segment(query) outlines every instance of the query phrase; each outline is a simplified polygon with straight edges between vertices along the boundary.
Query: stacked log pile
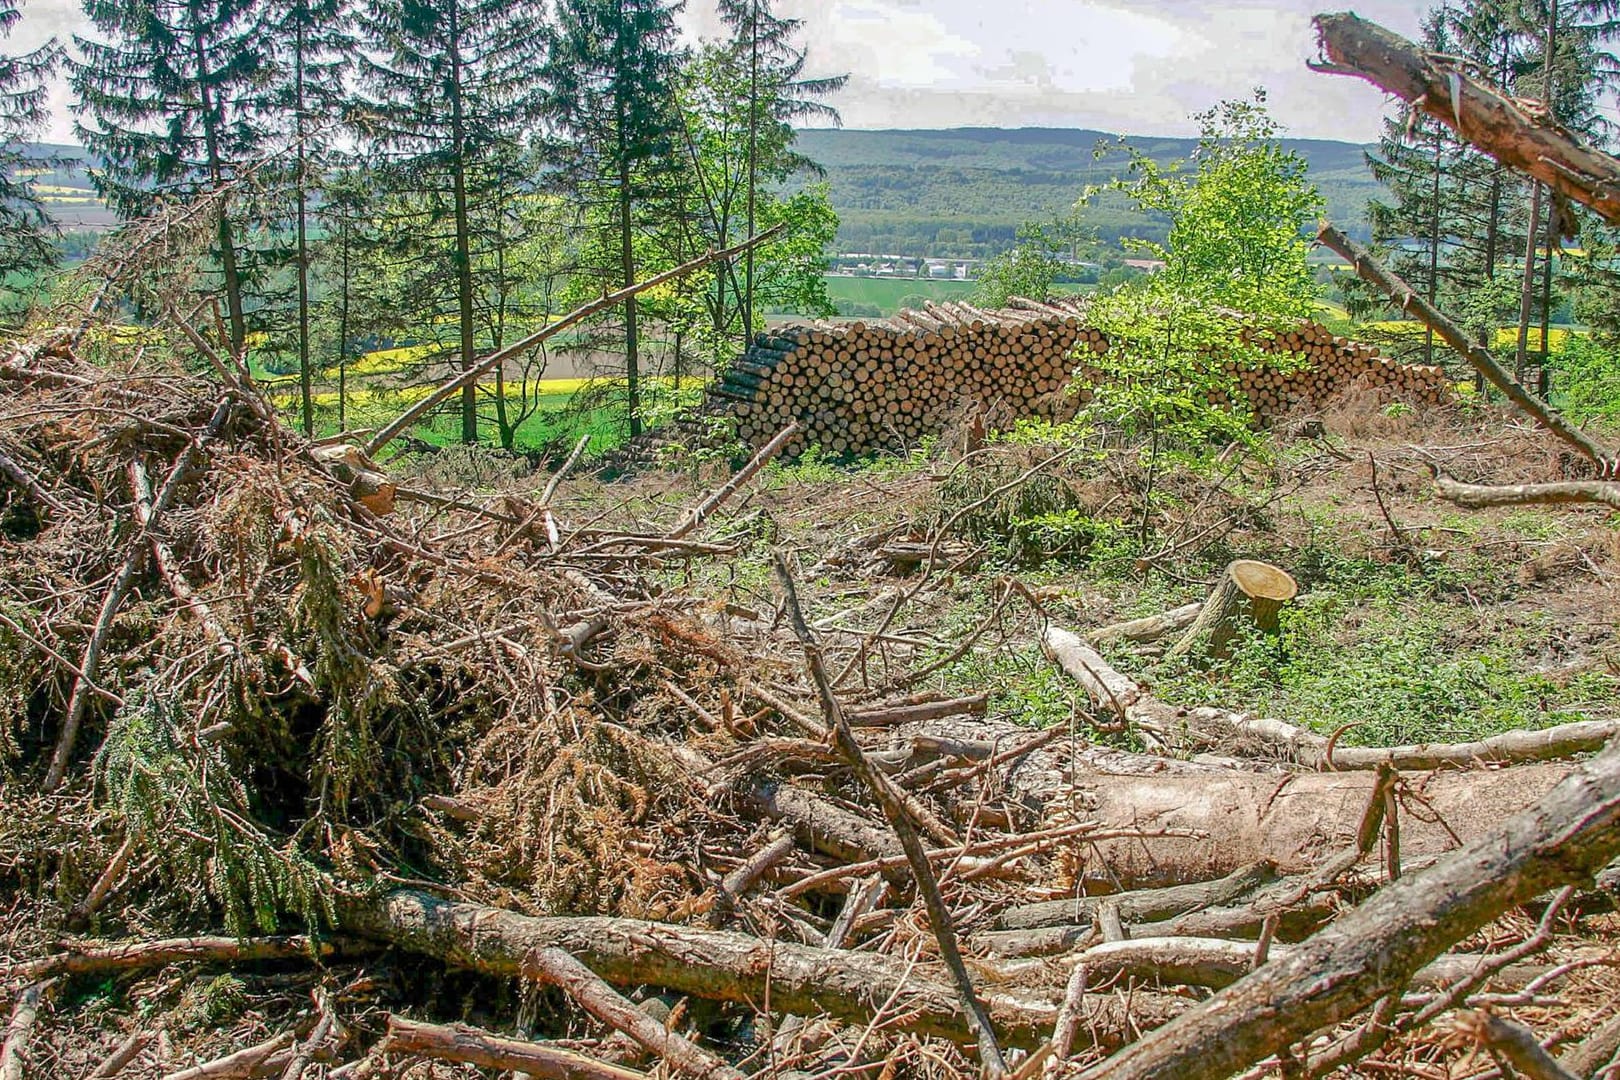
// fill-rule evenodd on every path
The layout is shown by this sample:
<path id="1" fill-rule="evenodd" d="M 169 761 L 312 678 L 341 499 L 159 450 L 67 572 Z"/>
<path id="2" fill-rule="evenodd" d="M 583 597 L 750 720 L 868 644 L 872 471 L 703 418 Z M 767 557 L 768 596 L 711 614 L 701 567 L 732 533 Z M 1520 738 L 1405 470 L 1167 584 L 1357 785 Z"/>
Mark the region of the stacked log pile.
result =
<path id="1" fill-rule="evenodd" d="M 983 310 L 962 302 L 932 303 L 889 319 L 838 324 L 820 321 L 782 327 L 759 336 L 752 348 L 723 375 L 711 392 L 716 407 L 737 417 L 739 438 L 758 448 L 791 422 L 800 426 L 784 452 L 793 457 L 814 444 L 836 455 L 899 448 L 943 431 L 952 420 L 968 416 L 995 427 L 1026 416 L 1065 421 L 1090 402 L 1103 373 L 1092 363 L 1110 349 L 1106 334 L 1086 324 L 1083 301 L 1066 297 L 1043 303 L 1014 297 L 1006 309 Z M 1234 368 L 1235 386 L 1261 424 L 1300 405 L 1317 406 L 1346 388 L 1364 387 L 1434 405 L 1447 401 L 1450 393 L 1442 368 L 1401 366 L 1379 355 L 1377 349 L 1339 338 L 1318 323 L 1308 323 L 1284 335 L 1235 326 L 1236 337 L 1266 352 L 1294 358 L 1293 363 Z M 1225 393 L 1211 399 L 1226 404 Z"/>

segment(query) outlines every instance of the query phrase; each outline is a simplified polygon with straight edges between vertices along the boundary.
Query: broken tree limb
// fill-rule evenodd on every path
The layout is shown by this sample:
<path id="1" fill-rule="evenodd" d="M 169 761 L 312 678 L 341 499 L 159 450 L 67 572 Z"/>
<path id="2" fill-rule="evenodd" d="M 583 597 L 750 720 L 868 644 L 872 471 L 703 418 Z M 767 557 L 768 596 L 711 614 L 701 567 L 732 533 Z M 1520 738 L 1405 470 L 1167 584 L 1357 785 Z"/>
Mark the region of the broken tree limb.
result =
<path id="1" fill-rule="evenodd" d="M 843 757 L 880 804 L 903 848 L 943 960 L 951 976 L 976 1043 L 985 1075 L 991 1080 L 1000 1080 L 1008 1072 L 994 1029 L 962 960 L 953 920 L 911 817 L 912 812 L 890 779 L 871 763 L 855 738 L 825 672 L 820 649 L 806 621 L 798 600 L 796 585 L 782 551 L 773 552 L 773 567 L 784 594 L 784 603 L 789 623 L 801 644 L 810 676 L 817 688 L 825 720 Z"/>
<path id="2" fill-rule="evenodd" d="M 365 943 L 314 939 L 300 935 L 244 939 L 226 937 L 195 937 L 107 944 L 70 943 L 64 952 L 0 969 L 0 980 L 38 980 L 58 975 L 78 975 L 156 967 L 178 962 L 235 963 L 300 958 L 311 959 L 335 954 L 341 946 L 346 952 Z"/>
<path id="3" fill-rule="evenodd" d="M 1204 608 L 1205 601 L 1191 603 L 1154 615 L 1114 624 L 1092 632 L 1085 636 L 1093 646 L 1123 639 L 1141 644 L 1156 641 L 1192 625 Z"/>
<path id="4" fill-rule="evenodd" d="M 1080 684 L 1097 707 L 1123 717 L 1144 693 L 1143 689 L 1132 679 L 1112 667 L 1080 637 L 1068 631 L 1050 625 L 1043 633 L 1043 650 L 1063 671 Z"/>
<path id="5" fill-rule="evenodd" d="M 1598 1080 L 1600 1071 L 1616 1062 L 1620 1054 L 1620 1011 L 1601 1023 L 1583 1039 L 1569 1048 L 1560 1059 L 1560 1065 L 1576 1076 Z"/>
<path id="6" fill-rule="evenodd" d="M 1614 477 L 1620 470 L 1620 459 L 1613 450 L 1598 443 L 1568 421 L 1547 403 L 1529 391 L 1485 348 L 1474 343 L 1463 329 L 1427 301 L 1413 288 L 1378 262 L 1372 254 L 1330 224 L 1322 223 L 1317 240 L 1346 259 L 1361 278 L 1382 291 L 1400 308 L 1430 328 L 1489 382 L 1525 413 L 1596 465 L 1601 477 Z"/>
<path id="7" fill-rule="evenodd" d="M 131 1034 L 93 1070 L 85 1076 L 83 1080 L 110 1080 L 132 1063 L 155 1037 L 151 1032 L 137 1030 Z"/>
<path id="8" fill-rule="evenodd" d="M 666 1027 L 619 994 L 571 955 L 557 948 L 543 948 L 524 958 L 523 973 L 526 978 L 561 989 L 586 1012 L 600 1022 L 625 1035 L 666 1062 L 676 1071 L 699 1077 L 715 1077 L 721 1080 L 743 1080 L 743 1074 L 706 1050 Z"/>
<path id="9" fill-rule="evenodd" d="M 1511 764 L 1556 761 L 1599 750 L 1620 732 L 1620 720 L 1579 721 L 1538 730 L 1515 730 L 1471 742 L 1451 744 L 1416 744 L 1391 747 L 1333 747 L 1328 758 L 1329 738 L 1283 721 L 1201 708 L 1186 711 L 1170 726 L 1143 724 L 1161 736 L 1177 737 L 1192 747 L 1230 747 L 1235 740 L 1260 740 L 1279 757 L 1311 769 L 1346 770 L 1375 769 L 1384 764 L 1409 773 L 1445 768 L 1466 768 L 1482 763 Z"/>
<path id="10" fill-rule="evenodd" d="M 421 418 L 507 360 L 534 349 L 545 341 L 593 316 L 641 293 L 694 271 L 710 263 L 732 257 L 772 238 L 787 228 L 785 222 L 723 250 L 713 251 L 644 281 L 636 283 L 583 305 L 540 330 L 490 354 L 448 380 L 379 431 L 365 444 L 364 453 L 373 457 Z"/>
<path id="11" fill-rule="evenodd" d="M 1269 635 L 1277 632 L 1281 608 L 1298 594 L 1297 582 L 1287 572 L 1270 564 L 1251 560 L 1237 560 L 1227 565 L 1187 633 L 1166 652 L 1166 659 L 1198 653 L 1221 659 L 1229 655 L 1231 643 L 1246 623 Z"/>
<path id="12" fill-rule="evenodd" d="M 1534 484 L 1504 485 L 1479 485 L 1462 483 L 1437 472 L 1435 479 L 1436 491 L 1444 499 L 1460 506 L 1474 509 L 1545 504 L 1600 504 L 1620 510 L 1620 484 L 1600 481 L 1574 481 Z"/>
<path id="13" fill-rule="evenodd" d="M 1508 1061 L 1518 1073 L 1532 1080 L 1584 1080 L 1565 1069 L 1541 1045 L 1531 1030 L 1520 1024 L 1496 1016 L 1485 1010 L 1473 1010 L 1458 1014 L 1458 1028 L 1473 1038 L 1479 1045 L 1488 1047 Z"/>
<path id="14" fill-rule="evenodd" d="M 18 996 L 0 1044 L 0 1080 L 24 1080 L 28 1047 L 42 1002 L 53 984 L 51 980 L 42 980 L 25 987 Z"/>
<path id="15" fill-rule="evenodd" d="M 614 986 L 657 986 L 701 998 L 756 1006 L 768 996 L 774 1012 L 824 1015 L 865 1024 L 889 1008 L 914 1017 L 907 1030 L 967 1044 L 975 1039 L 953 989 L 896 957 L 765 940 L 733 932 L 608 917 L 531 917 L 482 905 L 449 901 L 414 889 L 399 889 L 377 897 L 350 896 L 339 901 L 339 922 L 346 930 L 488 975 L 518 976 L 525 956 L 537 948 L 561 947 Z M 984 999 L 995 1028 L 1013 1045 L 1036 1045 L 1050 1029 L 1057 1007 L 1045 998 L 1010 992 L 991 992 Z M 1103 1046 L 1116 1046 L 1132 1036 L 1125 1010 L 1100 1010 L 1095 1019 L 1095 1035 Z M 1139 1023 L 1176 1014 L 1184 1004 L 1150 995 L 1136 995 L 1130 1010 Z"/>
<path id="16" fill-rule="evenodd" d="M 780 431 L 723 485 L 686 514 L 678 525 L 668 533 L 664 540 L 682 540 L 703 523 L 744 485 L 778 455 L 800 428 L 796 422 L 787 425 Z"/>
<path id="17" fill-rule="evenodd" d="M 1620 159 L 1581 144 L 1565 129 L 1527 111 L 1521 103 L 1467 76 L 1453 59 L 1437 55 L 1380 26 L 1348 13 L 1320 14 L 1314 21 L 1322 50 L 1330 62 L 1316 69 L 1359 77 L 1395 95 L 1450 128 L 1461 137 L 1510 168 L 1529 175 L 1565 197 L 1589 206 L 1611 224 L 1620 224 Z"/>
<path id="18" fill-rule="evenodd" d="M 1098 909 L 1104 899 L 1116 905 L 1122 919 L 1128 922 L 1150 922 L 1173 917 L 1190 911 L 1229 903 L 1261 886 L 1276 881 L 1278 876 L 1274 863 L 1262 861 L 1250 864 L 1219 880 L 1170 886 L 1162 889 L 1144 890 L 1116 894 L 1103 898 L 1078 896 L 1073 898 L 1022 905 L 1003 912 L 996 923 L 1003 930 L 1024 930 L 1066 925 L 1089 924 L 1095 921 Z"/>
<path id="19" fill-rule="evenodd" d="M 525 1073 L 542 1080 L 647 1080 L 647 1074 L 596 1060 L 569 1050 L 504 1037 L 465 1025 L 444 1026 L 422 1023 L 390 1014 L 386 1034 L 379 1048 L 386 1053 L 477 1065 L 483 1068 Z"/>
<path id="20" fill-rule="evenodd" d="M 1588 882 L 1620 853 L 1620 743 L 1575 770 L 1540 801 L 1431 866 L 1388 885 L 1359 908 L 1305 941 L 1285 959 L 1275 960 L 1084 1074 L 1088 1077 L 1133 1080 L 1150 1077 L 1208 1080 L 1231 1075 L 1316 1031 L 1343 1022 L 1410 981 L 1414 974 L 1456 942 L 1515 906 L 1556 887 Z"/>
<path id="21" fill-rule="evenodd" d="M 273 1068 L 279 1058 L 291 1059 L 289 1050 L 297 1040 L 293 1032 L 285 1031 L 268 1040 L 213 1060 L 166 1074 L 161 1080 L 234 1080 L 239 1077 L 254 1076 Z"/>

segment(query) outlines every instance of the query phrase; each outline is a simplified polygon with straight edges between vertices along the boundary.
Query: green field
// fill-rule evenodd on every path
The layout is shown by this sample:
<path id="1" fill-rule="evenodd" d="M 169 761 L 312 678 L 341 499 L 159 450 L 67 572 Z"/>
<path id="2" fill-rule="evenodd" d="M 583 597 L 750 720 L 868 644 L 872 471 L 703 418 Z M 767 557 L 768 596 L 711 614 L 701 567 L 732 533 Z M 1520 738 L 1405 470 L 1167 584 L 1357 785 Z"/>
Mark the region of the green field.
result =
<path id="1" fill-rule="evenodd" d="M 920 297 L 929 301 L 961 301 L 970 299 L 976 288 L 976 282 L 945 279 L 855 277 L 828 274 L 826 280 L 829 294 L 834 303 L 842 310 L 845 303 L 876 306 L 883 316 L 889 316 L 916 302 L 914 298 Z"/>

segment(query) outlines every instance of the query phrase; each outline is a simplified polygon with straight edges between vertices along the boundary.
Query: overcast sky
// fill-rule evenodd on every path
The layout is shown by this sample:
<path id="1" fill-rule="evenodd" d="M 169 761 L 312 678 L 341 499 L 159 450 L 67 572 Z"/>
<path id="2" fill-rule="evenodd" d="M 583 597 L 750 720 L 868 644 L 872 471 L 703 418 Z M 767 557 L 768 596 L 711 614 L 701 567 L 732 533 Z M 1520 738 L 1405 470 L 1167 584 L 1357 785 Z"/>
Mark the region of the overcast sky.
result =
<path id="1" fill-rule="evenodd" d="M 1379 91 L 1356 79 L 1312 74 L 1304 65 L 1316 52 L 1310 19 L 1324 0 L 809 0 L 778 0 L 777 11 L 803 19 L 813 69 L 818 73 L 851 75 L 849 84 L 835 101 L 848 128 L 993 126 L 1081 127 L 1144 135 L 1181 135 L 1194 131 L 1189 117 L 1223 98 L 1246 95 L 1255 85 L 1268 87 L 1273 112 L 1294 136 L 1371 141 L 1386 103 Z M 25 51 L 53 34 L 65 39 L 87 27 L 78 0 L 22 0 L 22 15 L 8 48 Z M 1356 0 L 1355 11 L 1404 34 L 1414 35 L 1427 0 Z M 682 22 L 691 36 L 720 33 L 710 0 L 691 0 Z M 51 141 L 72 141 L 65 88 L 58 86 Z"/>

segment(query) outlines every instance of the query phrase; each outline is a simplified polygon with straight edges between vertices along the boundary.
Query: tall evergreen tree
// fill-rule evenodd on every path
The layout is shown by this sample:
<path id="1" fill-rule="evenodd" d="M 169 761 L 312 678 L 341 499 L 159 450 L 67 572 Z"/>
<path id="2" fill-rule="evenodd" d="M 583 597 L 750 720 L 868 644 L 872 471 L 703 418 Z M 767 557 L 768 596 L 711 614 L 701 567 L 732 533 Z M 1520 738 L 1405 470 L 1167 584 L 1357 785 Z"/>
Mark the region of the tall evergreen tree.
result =
<path id="1" fill-rule="evenodd" d="M 474 223 L 480 203 L 495 198 L 489 170 L 499 167 L 503 148 L 522 138 L 536 115 L 535 75 L 543 45 L 543 13 L 539 0 L 374 0 L 360 22 L 367 43 L 360 76 L 365 95 L 358 121 L 360 133 L 389 156 L 389 182 L 416 201 L 415 235 L 429 254 L 445 255 L 453 285 L 457 361 L 464 371 L 476 363 L 478 326 Z M 470 444 L 478 438 L 478 390 L 469 385 L 462 394 L 461 437 Z"/>
<path id="2" fill-rule="evenodd" d="M 267 30 L 273 50 L 273 75 L 265 108 L 292 141 L 292 159 L 287 181 L 292 193 L 293 261 L 296 284 L 296 322 L 295 341 L 300 385 L 301 415 L 306 434 L 314 434 L 312 383 L 310 263 L 310 200 L 323 175 L 333 141 L 333 119 L 341 112 L 344 96 L 343 75 L 354 43 L 349 32 L 350 0 L 288 0 L 272 14 Z"/>
<path id="3" fill-rule="evenodd" d="M 682 129 L 674 94 L 679 54 L 674 16 L 682 5 L 664 0 L 559 0 L 543 77 L 550 90 L 546 111 L 559 138 L 564 167 L 559 176 L 582 199 L 595 222 L 609 234 L 597 238 L 596 250 L 616 253 L 615 282 L 624 287 L 636 281 L 638 213 L 672 193 L 675 154 Z M 633 437 L 641 432 L 638 302 L 631 297 L 623 307 L 628 429 Z"/>
<path id="4" fill-rule="evenodd" d="M 60 49 L 54 39 L 34 51 L 18 56 L 0 55 L 0 276 L 43 269 L 55 261 L 57 228 L 33 187 L 32 174 L 55 165 L 55 160 L 32 149 L 31 144 L 46 124 L 47 79 L 60 59 Z M 15 0 L 0 0 L 0 35 L 8 36 L 21 15 Z"/>
<path id="5" fill-rule="evenodd" d="M 794 41 L 803 25 L 801 20 L 781 17 L 772 10 L 772 0 L 719 0 L 719 13 L 735 34 L 733 47 L 747 72 L 746 123 L 745 220 L 748 236 L 757 230 L 761 181 L 780 180 L 783 165 L 808 165 L 807 160 L 789 158 L 793 125 L 810 119 L 840 124 L 839 112 L 822 100 L 845 86 L 848 76 L 804 78 L 807 53 Z M 745 252 L 741 302 L 745 340 L 755 330 L 755 250 Z"/>
<path id="6" fill-rule="evenodd" d="M 82 60 L 72 64 L 72 83 L 77 99 L 77 135 L 105 163 L 94 179 L 104 195 L 125 218 L 148 213 L 158 197 L 189 199 L 234 180 L 239 167 L 263 153 L 264 132 L 254 116 L 259 84 L 266 67 L 266 39 L 259 0 L 84 0 L 84 10 L 105 41 L 75 37 Z M 246 340 L 245 283 L 236 225 L 228 209 L 218 214 L 216 251 L 228 315 L 231 346 L 241 352 Z"/>

